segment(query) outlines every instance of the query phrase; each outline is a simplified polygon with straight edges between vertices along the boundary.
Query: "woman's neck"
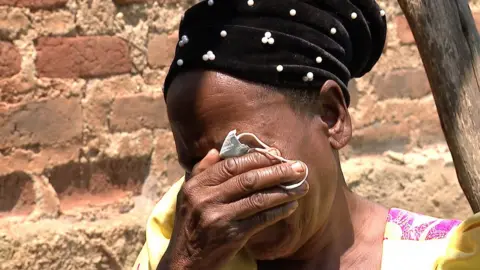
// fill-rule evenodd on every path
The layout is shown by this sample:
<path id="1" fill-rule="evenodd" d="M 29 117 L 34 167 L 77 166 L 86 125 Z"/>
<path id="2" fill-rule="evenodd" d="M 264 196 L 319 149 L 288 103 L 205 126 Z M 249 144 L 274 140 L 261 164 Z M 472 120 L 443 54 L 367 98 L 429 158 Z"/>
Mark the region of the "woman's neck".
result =
<path id="1" fill-rule="evenodd" d="M 353 229 L 354 241 L 352 245 L 346 247 L 341 257 L 341 265 L 340 269 L 380 269 L 383 249 L 383 242 L 388 213 L 388 209 L 380 205 L 367 200 L 351 192 L 345 186 L 344 191 L 350 213 L 350 218 Z M 361 265 L 365 266 L 358 268 Z"/>
<path id="2" fill-rule="evenodd" d="M 380 269 L 383 244 L 383 237 L 388 213 L 388 209 L 367 200 L 349 191 L 345 184 L 339 184 L 339 185 L 327 223 L 313 235 L 313 237 L 294 254 L 288 258 L 279 261 L 265 262 L 260 263 L 259 269 L 376 269 Z"/>

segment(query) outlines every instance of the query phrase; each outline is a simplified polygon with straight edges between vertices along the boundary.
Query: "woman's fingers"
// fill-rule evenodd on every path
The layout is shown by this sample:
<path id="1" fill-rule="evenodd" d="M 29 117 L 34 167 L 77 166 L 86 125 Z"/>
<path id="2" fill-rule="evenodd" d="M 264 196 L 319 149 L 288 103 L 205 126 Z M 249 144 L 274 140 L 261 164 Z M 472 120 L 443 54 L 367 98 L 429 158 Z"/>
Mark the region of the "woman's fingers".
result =
<path id="1" fill-rule="evenodd" d="M 309 187 L 307 182 L 305 184 L 296 189 L 290 190 L 286 190 L 278 187 L 258 192 L 234 202 L 226 205 L 228 209 L 227 212 L 231 213 L 234 220 L 241 220 L 276 207 L 299 199 L 307 194 Z"/>
<path id="2" fill-rule="evenodd" d="M 292 201 L 267 210 L 241 220 L 238 220 L 235 225 L 238 229 L 238 230 L 246 233 L 250 236 L 255 234 L 263 229 L 276 223 L 279 221 L 284 219 L 291 215 L 298 207 L 298 201 Z"/>
<path id="3" fill-rule="evenodd" d="M 192 171 L 191 175 L 194 176 L 204 171 L 210 167 L 217 163 L 221 160 L 218 150 L 214 149 L 211 149 L 201 161 L 195 165 Z"/>
<path id="4" fill-rule="evenodd" d="M 217 186 L 217 189 L 222 190 L 221 195 L 221 201 L 228 202 L 233 202 L 252 194 L 268 188 L 271 188 L 283 184 L 291 182 L 300 181 L 305 178 L 306 170 L 306 165 L 301 162 L 295 162 L 293 163 L 283 163 L 259 169 L 251 170 L 232 178 L 222 184 Z M 298 189 L 302 188 L 301 185 Z"/>
<path id="5" fill-rule="evenodd" d="M 254 152 L 238 157 L 231 158 L 218 162 L 212 166 L 208 167 L 198 174 L 196 181 L 199 181 L 198 184 L 208 186 L 216 186 L 220 185 L 231 178 L 246 172 L 257 169 L 272 166 L 281 162 L 271 156 L 265 154 Z M 198 171 L 205 166 L 199 166 Z"/>

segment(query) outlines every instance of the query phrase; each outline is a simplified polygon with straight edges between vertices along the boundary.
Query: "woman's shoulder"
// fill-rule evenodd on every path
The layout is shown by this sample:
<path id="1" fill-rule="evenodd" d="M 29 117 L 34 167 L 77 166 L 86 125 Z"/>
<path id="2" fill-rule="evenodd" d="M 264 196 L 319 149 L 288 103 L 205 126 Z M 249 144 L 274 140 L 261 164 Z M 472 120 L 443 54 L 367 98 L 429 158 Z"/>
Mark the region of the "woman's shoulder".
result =
<path id="1" fill-rule="evenodd" d="M 420 214 L 397 208 L 392 208 L 389 212 L 386 225 L 384 239 L 389 240 L 405 240 L 422 241 L 438 239 L 445 239 L 454 229 L 460 225 L 462 221 L 454 219 L 442 219 Z"/>
<path id="2" fill-rule="evenodd" d="M 401 209 L 393 208 L 389 212 L 384 238 L 384 249 L 382 263 L 382 269 L 388 270 L 395 269 L 440 269 L 444 270 L 455 269 L 480 269 L 480 214 L 475 214 L 463 221 L 452 219 L 442 219 L 416 213 Z"/>

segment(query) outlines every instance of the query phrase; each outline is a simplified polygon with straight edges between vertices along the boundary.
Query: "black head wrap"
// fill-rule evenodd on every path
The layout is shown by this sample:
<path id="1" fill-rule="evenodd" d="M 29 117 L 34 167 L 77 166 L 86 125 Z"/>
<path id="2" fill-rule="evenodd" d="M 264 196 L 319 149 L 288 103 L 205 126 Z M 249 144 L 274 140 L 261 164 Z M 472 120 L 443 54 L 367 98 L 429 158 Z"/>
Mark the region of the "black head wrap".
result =
<path id="1" fill-rule="evenodd" d="M 179 30 L 179 42 L 176 49 L 176 54 L 165 82 L 164 92 L 166 97 L 170 85 L 175 76 L 184 71 L 199 69 L 219 71 L 244 80 L 284 88 L 318 90 L 326 80 L 333 79 L 342 87 L 348 105 L 349 99 L 347 84 L 351 78 L 360 77 L 371 70 L 381 55 L 386 40 L 386 26 L 385 13 L 374 0 L 209 0 L 200 2 L 186 11 Z"/>

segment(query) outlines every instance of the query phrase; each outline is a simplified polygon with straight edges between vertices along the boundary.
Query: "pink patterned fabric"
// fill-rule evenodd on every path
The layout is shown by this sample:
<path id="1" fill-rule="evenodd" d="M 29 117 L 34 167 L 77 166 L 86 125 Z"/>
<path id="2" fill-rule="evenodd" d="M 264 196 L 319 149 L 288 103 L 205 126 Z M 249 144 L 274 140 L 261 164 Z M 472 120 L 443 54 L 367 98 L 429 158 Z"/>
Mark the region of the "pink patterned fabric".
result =
<path id="1" fill-rule="evenodd" d="M 462 221 L 454 220 L 440 219 L 415 213 L 400 209 L 394 208 L 390 209 L 387 221 L 387 228 L 384 239 L 409 240 L 422 241 L 436 239 L 444 239 L 448 234 L 451 231 L 459 225 Z"/>

